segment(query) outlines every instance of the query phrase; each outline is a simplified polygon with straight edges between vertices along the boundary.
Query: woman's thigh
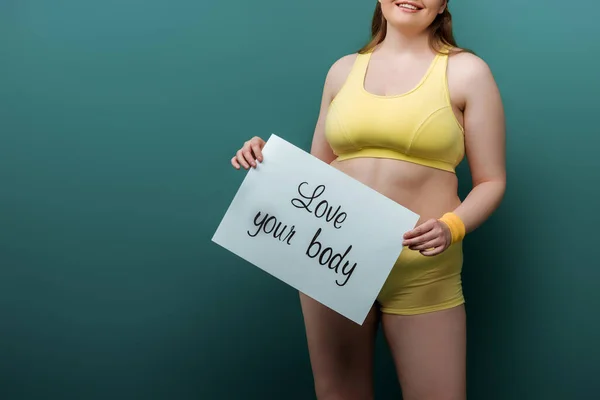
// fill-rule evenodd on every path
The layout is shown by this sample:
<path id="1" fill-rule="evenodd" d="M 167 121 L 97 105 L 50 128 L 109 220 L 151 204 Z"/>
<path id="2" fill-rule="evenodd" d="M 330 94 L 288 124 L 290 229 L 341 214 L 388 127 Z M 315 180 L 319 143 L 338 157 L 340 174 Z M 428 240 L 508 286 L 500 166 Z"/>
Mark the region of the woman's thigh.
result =
<path id="1" fill-rule="evenodd" d="M 362 327 L 309 297 L 304 294 L 300 294 L 309 352 L 318 400 L 340 399 L 349 400 L 355 399 L 366 400 L 373 398 L 373 371 L 374 343 L 379 319 L 377 310 L 373 307 Z"/>
<path id="2" fill-rule="evenodd" d="M 422 314 L 408 316 L 388 314 L 383 314 L 382 321 L 384 332 L 395 362 L 404 400 L 464 400 L 466 396 L 466 318 L 464 304 L 450 309 Z"/>

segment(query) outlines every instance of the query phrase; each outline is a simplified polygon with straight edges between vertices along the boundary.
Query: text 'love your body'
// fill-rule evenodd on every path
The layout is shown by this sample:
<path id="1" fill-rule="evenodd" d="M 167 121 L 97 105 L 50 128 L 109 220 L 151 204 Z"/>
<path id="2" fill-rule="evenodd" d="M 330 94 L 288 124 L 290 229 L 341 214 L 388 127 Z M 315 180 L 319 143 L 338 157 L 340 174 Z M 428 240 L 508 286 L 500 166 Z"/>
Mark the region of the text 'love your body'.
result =
<path id="1" fill-rule="evenodd" d="M 353 246 L 349 245 L 344 252 L 335 252 L 333 248 L 325 246 L 320 238 L 323 228 L 318 228 L 306 245 L 305 255 L 337 274 L 342 276 L 335 281 L 338 286 L 345 286 L 358 264 L 346 260 Z M 302 209 L 327 223 L 330 223 L 333 228 L 340 229 L 347 216 L 346 212 L 341 211 L 341 206 L 333 207 L 325 199 L 317 200 L 322 196 L 326 189 L 324 185 L 316 186 L 311 193 L 307 182 L 302 182 L 297 188 L 299 196 L 292 199 L 291 203 L 294 207 Z M 297 232 L 295 226 L 284 225 L 276 216 L 259 211 L 253 219 L 254 229 L 246 231 L 250 237 L 255 237 L 260 234 L 272 235 L 273 238 L 290 246 Z"/>

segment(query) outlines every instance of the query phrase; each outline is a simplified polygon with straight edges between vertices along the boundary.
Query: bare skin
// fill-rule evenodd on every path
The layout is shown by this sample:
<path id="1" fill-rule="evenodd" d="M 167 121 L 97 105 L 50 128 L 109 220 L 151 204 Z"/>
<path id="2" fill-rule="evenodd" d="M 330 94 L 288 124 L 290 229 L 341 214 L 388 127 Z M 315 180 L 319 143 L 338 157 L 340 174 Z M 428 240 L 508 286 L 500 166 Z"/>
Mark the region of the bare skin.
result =
<path id="1" fill-rule="evenodd" d="M 462 203 L 457 194 L 458 179 L 455 174 L 398 160 L 360 158 L 338 162 L 325 138 L 324 125 L 329 106 L 346 80 L 356 57 L 355 53 L 341 58 L 330 68 L 325 82 L 319 116 L 313 138 L 311 154 L 420 215 L 416 228 L 405 234 L 404 244 L 430 257 L 443 252 L 450 243 L 449 229 L 436 218 L 452 210 L 465 222 L 467 234 L 472 232 L 487 219 L 500 203 L 506 186 L 505 163 L 505 130 L 503 109 L 499 93 L 491 71 L 483 60 L 470 53 L 458 53 L 449 58 L 447 74 L 451 103 L 458 122 L 464 127 L 466 152 L 474 187 Z M 375 306 L 363 326 L 359 326 L 300 293 L 317 396 L 321 400 L 373 399 L 372 375 L 374 340 L 377 326 L 380 320 L 393 356 L 405 400 L 464 400 L 466 396 L 466 318 L 464 306 L 413 316 L 380 314 Z M 388 36 L 374 52 L 364 82 L 365 89 L 373 94 L 390 95 L 407 92 L 419 82 L 434 56 L 427 43 L 426 25 L 419 30 L 419 20 L 403 30 L 402 20 L 393 27 L 393 15 L 389 14 Z M 249 168 L 262 160 L 262 138 L 253 138 L 244 144 L 230 162 L 236 168 Z M 440 7 L 445 7 L 444 0 L 423 0 L 418 3 L 434 18 Z M 396 6 L 392 0 L 380 0 L 384 14 Z M 428 13 L 419 18 L 427 19 Z"/>

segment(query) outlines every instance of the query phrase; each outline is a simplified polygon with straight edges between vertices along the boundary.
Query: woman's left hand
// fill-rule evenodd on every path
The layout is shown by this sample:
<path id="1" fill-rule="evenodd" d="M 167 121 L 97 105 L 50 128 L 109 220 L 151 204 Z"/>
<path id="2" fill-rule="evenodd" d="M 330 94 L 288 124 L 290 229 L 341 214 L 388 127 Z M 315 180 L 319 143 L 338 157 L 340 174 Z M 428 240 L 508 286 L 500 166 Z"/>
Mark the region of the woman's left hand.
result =
<path id="1" fill-rule="evenodd" d="M 412 250 L 418 250 L 422 254 L 426 256 L 433 256 L 441 253 L 450 246 L 452 238 L 451 233 L 446 224 L 436 219 L 430 219 L 412 230 L 404 234 L 403 246 L 407 246 Z"/>

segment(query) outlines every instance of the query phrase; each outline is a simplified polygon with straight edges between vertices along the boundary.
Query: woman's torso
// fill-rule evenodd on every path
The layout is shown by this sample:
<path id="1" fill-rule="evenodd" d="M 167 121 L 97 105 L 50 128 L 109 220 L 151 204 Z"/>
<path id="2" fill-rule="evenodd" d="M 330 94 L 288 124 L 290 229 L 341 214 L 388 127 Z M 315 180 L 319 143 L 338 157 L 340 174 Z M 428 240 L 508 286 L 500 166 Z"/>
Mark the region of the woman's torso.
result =
<path id="1" fill-rule="evenodd" d="M 436 218 L 460 205 L 455 168 L 464 156 L 464 140 L 462 127 L 461 90 L 447 74 L 446 67 L 449 58 L 445 55 L 402 63 L 403 69 L 395 69 L 390 63 L 367 54 L 357 56 L 347 61 L 346 71 L 340 73 L 338 89 L 328 111 L 325 134 L 331 146 L 339 157 L 330 164 L 334 167 L 420 215 L 422 221 L 431 218 Z"/>

